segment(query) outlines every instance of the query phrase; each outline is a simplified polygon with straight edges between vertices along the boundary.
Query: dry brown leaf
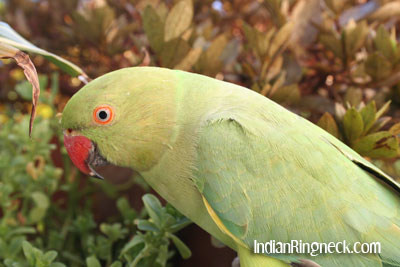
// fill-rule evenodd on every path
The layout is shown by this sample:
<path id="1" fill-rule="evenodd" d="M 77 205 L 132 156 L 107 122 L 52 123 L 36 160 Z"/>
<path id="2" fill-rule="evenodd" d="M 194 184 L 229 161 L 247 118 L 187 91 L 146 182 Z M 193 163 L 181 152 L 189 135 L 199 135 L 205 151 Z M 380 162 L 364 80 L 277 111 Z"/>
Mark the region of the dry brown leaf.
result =
<path id="1" fill-rule="evenodd" d="M 192 21 L 193 15 L 193 5 L 192 0 L 182 0 L 177 2 L 171 10 L 168 15 L 165 22 L 164 37 L 164 41 L 167 42 L 179 37 L 188 29 Z"/>
<path id="2" fill-rule="evenodd" d="M 143 56 L 143 58 L 140 64 L 140 66 L 149 66 L 150 64 L 151 59 L 148 51 L 145 47 L 142 47 L 141 50 L 141 52 Z"/>
<path id="3" fill-rule="evenodd" d="M 369 16 L 369 19 L 374 20 L 386 20 L 394 17 L 399 15 L 400 13 L 400 1 L 393 1 L 385 4 L 376 11 Z"/>
<path id="4" fill-rule="evenodd" d="M 189 71 L 192 67 L 198 60 L 199 59 L 202 52 L 202 48 L 198 47 L 196 48 L 192 48 L 189 52 L 174 68 L 174 69 L 178 69 L 186 71 Z"/>
<path id="5" fill-rule="evenodd" d="M 27 79 L 32 85 L 33 88 L 32 93 L 32 108 L 29 127 L 29 136 L 31 136 L 33 125 L 34 120 L 36 115 L 36 108 L 39 97 L 40 91 L 39 81 L 36 69 L 34 65 L 30 59 L 28 55 L 18 49 L 3 43 L 0 43 L 0 58 L 13 58 L 17 63 L 24 71 L 24 73 Z"/>
<path id="6" fill-rule="evenodd" d="M 318 30 L 314 25 L 320 25 L 322 21 L 321 1 L 317 0 L 302 0 L 297 2 L 293 9 L 291 20 L 294 24 L 294 28 L 292 29 L 293 35 L 290 40 L 290 44 L 291 48 L 295 51 L 296 55 L 301 56 L 303 55 L 304 48 L 308 46 L 314 42 L 317 37 Z"/>

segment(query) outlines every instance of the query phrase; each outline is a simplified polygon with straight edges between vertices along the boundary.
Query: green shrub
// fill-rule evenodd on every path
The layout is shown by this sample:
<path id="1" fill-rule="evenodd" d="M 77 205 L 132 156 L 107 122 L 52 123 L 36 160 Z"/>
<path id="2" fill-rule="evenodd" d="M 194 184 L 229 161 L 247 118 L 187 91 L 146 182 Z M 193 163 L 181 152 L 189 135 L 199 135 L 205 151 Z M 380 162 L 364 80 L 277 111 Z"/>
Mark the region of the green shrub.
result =
<path id="1" fill-rule="evenodd" d="M 9 119 L 0 126 L 0 211 L 2 215 L 0 222 L 0 266 L 49 266 L 53 267 L 68 266 L 115 266 L 166 266 L 168 260 L 174 253 L 170 243 L 175 245 L 181 255 L 185 258 L 190 256 L 190 251 L 174 233 L 190 222 L 169 205 L 163 208 L 155 196 L 148 194 L 143 197 L 144 209 L 140 211 L 133 210 L 125 197 L 119 197 L 118 188 L 106 181 L 95 181 L 91 179 L 82 186 L 81 175 L 70 162 L 65 150 L 61 147 L 61 155 L 65 169 L 55 167 L 51 153 L 57 153 L 57 144 L 63 143 L 53 99 L 58 95 L 58 74 L 53 74 L 51 89 L 46 91 L 48 79 L 44 76 L 39 77 L 43 88 L 35 128 L 31 139 L 27 134 L 29 118 L 8 106 L 3 114 Z M 92 203 L 95 192 L 102 189 L 115 192 L 114 197 L 120 216 L 108 218 L 106 222 L 98 224 L 93 219 Z M 21 98 L 31 100 L 31 85 L 27 82 L 21 82 L 15 88 Z M 101 183 L 102 187 L 97 186 Z"/>

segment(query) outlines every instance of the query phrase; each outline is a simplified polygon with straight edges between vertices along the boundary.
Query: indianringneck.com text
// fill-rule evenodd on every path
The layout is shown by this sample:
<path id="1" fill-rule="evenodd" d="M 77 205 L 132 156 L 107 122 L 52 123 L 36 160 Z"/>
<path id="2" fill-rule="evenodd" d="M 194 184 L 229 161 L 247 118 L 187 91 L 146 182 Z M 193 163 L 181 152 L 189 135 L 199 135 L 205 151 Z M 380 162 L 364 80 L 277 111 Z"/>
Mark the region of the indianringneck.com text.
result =
<path id="1" fill-rule="evenodd" d="M 276 242 L 274 239 L 264 243 L 254 240 L 254 247 L 253 252 L 259 254 L 308 254 L 312 256 L 317 256 L 320 254 L 331 254 L 335 253 L 342 254 L 366 254 L 368 253 L 377 254 L 381 253 L 381 246 L 380 242 L 363 243 L 359 242 L 351 243 L 345 240 L 338 242 L 321 243 L 317 242 L 308 243 L 301 240 L 292 240 L 289 242 Z"/>

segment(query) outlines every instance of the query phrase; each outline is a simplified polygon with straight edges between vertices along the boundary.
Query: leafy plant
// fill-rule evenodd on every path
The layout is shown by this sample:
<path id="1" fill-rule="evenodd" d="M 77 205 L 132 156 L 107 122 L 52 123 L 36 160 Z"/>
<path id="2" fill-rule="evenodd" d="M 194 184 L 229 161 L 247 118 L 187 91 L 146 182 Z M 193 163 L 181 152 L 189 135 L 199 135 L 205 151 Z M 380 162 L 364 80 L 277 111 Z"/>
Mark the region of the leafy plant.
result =
<path id="1" fill-rule="evenodd" d="M 27 115 L 15 114 L 10 107 L 6 108 L 7 120 L 1 125 L 0 132 L 0 211 L 2 215 L 0 219 L 0 261 L 6 266 L 47 266 L 51 267 L 70 266 L 124 266 L 167 266 L 168 261 L 174 253 L 168 243 L 174 243 L 183 258 L 190 257 L 190 251 L 174 233 L 191 222 L 170 206 L 163 207 L 154 195 L 148 194 L 143 197 L 144 206 L 143 210 L 137 211 L 133 210 L 126 198 L 114 196 L 119 215 L 108 222 L 98 223 L 94 221 L 92 213 L 92 199 L 99 188 L 110 191 L 126 190 L 126 186 L 115 186 L 105 181 L 106 185 L 99 187 L 96 181 L 91 180 L 82 185 L 79 172 L 70 162 L 63 147 L 60 155 L 63 160 L 64 170 L 55 166 L 51 154 L 56 153 L 62 138 L 59 128 L 54 102 L 58 96 L 58 73 L 51 76 L 51 84 L 46 76 L 38 76 L 44 93 L 41 96 L 36 127 L 31 140 L 25 132 L 30 120 Z M 17 93 L 26 100 L 31 100 L 31 85 L 24 80 L 16 86 Z M 131 186 L 130 181 L 127 186 Z"/>
<path id="2" fill-rule="evenodd" d="M 382 117 L 389 107 L 390 102 L 387 103 L 377 111 L 375 102 L 371 101 L 368 105 L 362 105 L 358 109 L 354 107 L 349 107 L 346 111 L 342 105 L 336 105 L 336 116 L 338 124 L 330 113 L 325 113 L 318 122 L 318 125 L 329 132 L 333 135 L 349 144 L 355 151 L 364 156 L 372 158 L 393 158 L 399 156 L 399 141 L 397 136 L 399 132 L 400 123 L 395 124 L 389 129 L 385 131 L 381 129 L 392 119 L 389 117 Z"/>

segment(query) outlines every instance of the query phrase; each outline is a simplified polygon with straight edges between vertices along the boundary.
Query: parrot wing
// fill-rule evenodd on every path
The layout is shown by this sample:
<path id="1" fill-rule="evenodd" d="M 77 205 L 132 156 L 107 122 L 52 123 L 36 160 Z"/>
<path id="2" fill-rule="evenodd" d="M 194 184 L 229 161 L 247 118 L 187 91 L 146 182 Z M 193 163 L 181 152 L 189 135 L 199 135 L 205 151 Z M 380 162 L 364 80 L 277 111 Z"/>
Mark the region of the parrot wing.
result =
<path id="1" fill-rule="evenodd" d="M 204 203 L 210 215 L 221 230 L 230 236 L 239 244 L 253 250 L 254 240 L 264 243 L 271 240 L 289 243 L 293 240 L 300 240 L 304 243 L 321 242 L 325 243 L 346 241 L 351 244 L 358 242 L 381 242 L 381 254 L 321 254 L 315 257 L 304 254 L 276 254 L 271 256 L 289 262 L 294 257 L 298 259 L 310 259 L 324 266 L 400 266 L 400 198 L 398 193 L 399 187 L 395 181 L 331 135 L 309 122 L 299 117 L 278 123 L 257 118 L 257 116 L 215 116 L 207 120 L 201 130 L 197 146 L 197 160 L 193 179 L 203 198 Z"/>

